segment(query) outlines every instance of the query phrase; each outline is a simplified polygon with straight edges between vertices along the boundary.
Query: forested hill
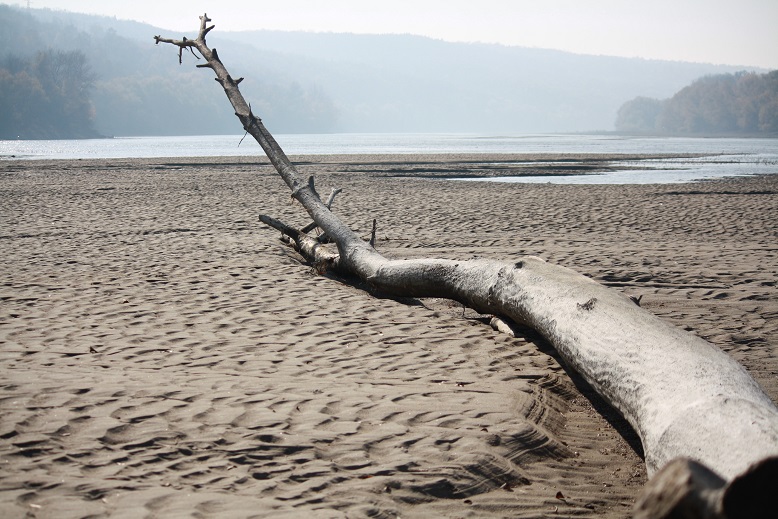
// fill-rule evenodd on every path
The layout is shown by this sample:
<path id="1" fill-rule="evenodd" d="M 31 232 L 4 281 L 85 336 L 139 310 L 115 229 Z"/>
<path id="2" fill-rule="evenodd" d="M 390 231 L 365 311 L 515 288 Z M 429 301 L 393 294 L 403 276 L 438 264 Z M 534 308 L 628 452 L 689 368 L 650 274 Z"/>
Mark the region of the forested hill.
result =
<path id="1" fill-rule="evenodd" d="M 482 44 L 451 43 L 410 35 L 366 35 L 261 31 L 233 33 L 220 31 L 218 16 L 214 16 L 215 29 L 207 38 L 234 74 L 245 78 L 240 88 L 272 132 L 453 132 L 502 133 L 570 132 L 612 129 L 620 105 L 637 95 L 666 98 L 697 78 L 710 74 L 735 73 L 739 67 L 578 55 L 555 51 Z M 0 138 L 88 137 L 97 133 L 108 136 L 145 135 L 232 134 L 242 131 L 228 102 L 208 71 L 194 68 L 195 58 L 187 54 L 181 67 L 174 47 L 153 45 L 153 35 L 180 37 L 184 35 L 147 25 L 108 18 L 0 5 L 4 27 L 0 35 Z M 71 76 L 67 81 L 45 79 L 53 71 L 39 65 L 44 62 L 64 65 L 68 60 L 79 67 L 68 66 L 55 72 Z M 192 13 L 192 38 L 199 24 L 197 13 Z"/>
<path id="2" fill-rule="evenodd" d="M 752 73 L 722 74 L 700 78 L 665 100 L 645 97 L 638 97 L 624 104 L 619 110 L 616 121 L 616 129 L 621 132 L 662 135 L 767 135 L 778 136 L 778 70 L 764 74 Z"/>
<path id="3" fill-rule="evenodd" d="M 45 50 L 30 58 L 7 56 L 0 64 L 0 139 L 16 139 L 90 138 L 99 136 L 94 125 L 94 112 L 90 97 L 94 86 L 94 77 L 83 54 L 77 51 L 66 52 Z"/>

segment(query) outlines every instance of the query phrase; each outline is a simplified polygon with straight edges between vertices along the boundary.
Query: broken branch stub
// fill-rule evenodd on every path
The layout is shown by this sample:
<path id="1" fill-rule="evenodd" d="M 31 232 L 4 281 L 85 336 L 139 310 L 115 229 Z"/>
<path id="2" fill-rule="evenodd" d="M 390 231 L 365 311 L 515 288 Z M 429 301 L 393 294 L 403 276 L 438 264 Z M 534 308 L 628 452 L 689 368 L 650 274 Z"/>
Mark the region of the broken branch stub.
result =
<path id="1" fill-rule="evenodd" d="M 252 111 L 216 53 L 207 46 L 205 36 L 213 28 L 204 14 L 197 39 L 174 40 L 155 36 L 156 42 L 179 46 L 179 51 L 196 49 L 212 69 L 245 129 L 258 142 L 285 183 L 319 228 L 336 243 L 337 253 L 326 248 L 318 240 L 268 217 L 261 217 L 263 222 L 290 236 L 299 252 L 315 265 L 324 262 L 336 270 L 360 278 L 378 290 L 406 297 L 440 297 L 456 300 L 480 312 L 506 317 L 537 330 L 584 379 L 628 420 L 642 440 L 649 476 L 677 459 L 689 459 L 723 481 L 723 493 L 705 490 L 705 485 L 689 485 L 694 497 L 679 500 L 701 510 L 719 510 L 718 502 L 743 475 L 753 474 L 753 467 L 769 467 L 756 474 L 775 474 L 778 463 L 778 410 L 745 369 L 713 345 L 685 331 L 675 328 L 636 305 L 631 299 L 569 269 L 530 256 L 510 263 L 480 260 L 460 261 L 437 259 L 394 260 L 383 257 L 339 220 L 320 199 L 310 178 L 304 180 L 261 121 Z M 674 477 L 659 479 L 659 495 L 664 485 L 676 485 Z M 762 496 L 765 509 L 771 496 Z"/>

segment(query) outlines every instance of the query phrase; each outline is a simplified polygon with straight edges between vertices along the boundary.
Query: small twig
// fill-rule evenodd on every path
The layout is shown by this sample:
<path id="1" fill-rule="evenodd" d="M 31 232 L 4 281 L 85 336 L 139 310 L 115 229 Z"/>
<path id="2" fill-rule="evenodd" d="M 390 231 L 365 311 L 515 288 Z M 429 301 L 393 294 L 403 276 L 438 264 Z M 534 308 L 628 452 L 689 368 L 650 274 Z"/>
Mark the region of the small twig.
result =
<path id="1" fill-rule="evenodd" d="M 201 58 L 202 57 L 198 56 L 193 47 L 188 47 L 188 49 L 191 53 L 196 59 L 200 60 Z"/>
<path id="2" fill-rule="evenodd" d="M 377 224 L 377 220 L 373 219 L 372 229 L 371 233 L 370 246 L 374 248 L 375 246 L 376 234 Z"/>

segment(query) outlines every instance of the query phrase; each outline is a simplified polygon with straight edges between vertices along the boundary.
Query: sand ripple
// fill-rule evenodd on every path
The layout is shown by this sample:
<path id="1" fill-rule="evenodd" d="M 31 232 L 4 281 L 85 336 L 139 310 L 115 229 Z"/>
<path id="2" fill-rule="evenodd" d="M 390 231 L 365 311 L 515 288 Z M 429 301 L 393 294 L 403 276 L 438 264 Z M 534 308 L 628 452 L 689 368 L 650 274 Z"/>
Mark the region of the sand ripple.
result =
<path id="1" fill-rule="evenodd" d="M 278 516 L 353 517 L 439 516 L 534 517 L 553 512 L 561 517 L 624 517 L 646 478 L 638 446 L 629 428 L 575 376 L 571 378 L 549 347 L 528 331 L 516 339 L 494 333 L 478 315 L 443 300 L 403 301 L 374 297 L 360 289 L 313 273 L 256 221 L 260 211 L 302 226 L 307 221 L 266 164 L 145 161 L 1 162 L 0 357 L 3 375 L 0 385 L 0 515 L 5 517 Z M 335 209 L 358 231 L 368 235 L 373 217 L 379 221 L 378 248 L 391 256 L 485 257 L 506 258 L 528 253 L 570 266 L 642 300 L 642 305 L 720 345 L 746 365 L 774 399 L 778 396 L 776 348 L 776 177 L 676 186 L 603 186 L 497 185 L 372 175 L 388 168 L 380 160 L 365 158 L 361 173 L 348 172 L 355 158 L 302 167 L 318 174 L 320 191 L 344 187 Z M 393 168 L 413 167 L 413 158 L 403 158 Z"/>

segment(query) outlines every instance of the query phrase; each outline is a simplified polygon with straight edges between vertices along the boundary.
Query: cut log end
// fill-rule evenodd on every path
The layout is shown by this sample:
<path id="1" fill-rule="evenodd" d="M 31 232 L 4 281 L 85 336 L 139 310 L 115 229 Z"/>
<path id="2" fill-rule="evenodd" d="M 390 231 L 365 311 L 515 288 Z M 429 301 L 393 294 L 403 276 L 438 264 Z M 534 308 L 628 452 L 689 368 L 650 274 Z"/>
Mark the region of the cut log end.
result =
<path id="1" fill-rule="evenodd" d="M 728 482 L 702 464 L 688 458 L 679 458 L 669 463 L 651 479 L 641 494 L 635 507 L 634 519 L 767 519 L 775 517 L 774 493 L 778 486 L 778 456 L 763 460 L 754 465 L 741 475 Z"/>

